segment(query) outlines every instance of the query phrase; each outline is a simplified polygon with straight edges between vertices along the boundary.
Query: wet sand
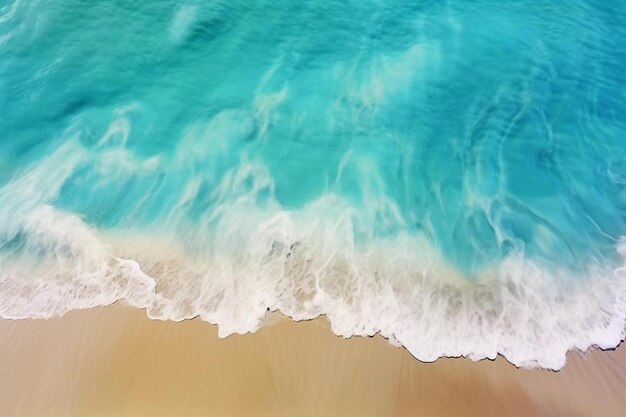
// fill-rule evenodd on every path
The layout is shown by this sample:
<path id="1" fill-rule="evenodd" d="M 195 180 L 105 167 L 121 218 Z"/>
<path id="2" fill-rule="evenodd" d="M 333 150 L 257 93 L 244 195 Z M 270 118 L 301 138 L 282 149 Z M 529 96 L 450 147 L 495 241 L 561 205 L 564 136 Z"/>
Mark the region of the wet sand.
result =
<path id="1" fill-rule="evenodd" d="M 255 334 L 218 339 L 216 327 L 196 319 L 178 323 L 148 320 L 144 312 L 117 304 L 106 308 L 71 312 L 63 317 L 50 320 L 0 321 L 0 417 L 146 416 L 496 416 L 621 416 L 626 414 L 626 348 L 605 352 L 571 353 L 566 368 L 559 372 L 517 369 L 503 359 L 474 363 L 467 359 L 443 359 L 431 364 L 418 362 L 404 349 L 391 346 L 382 337 L 342 339 L 333 335 L 324 319 L 298 323 L 279 318 Z"/>

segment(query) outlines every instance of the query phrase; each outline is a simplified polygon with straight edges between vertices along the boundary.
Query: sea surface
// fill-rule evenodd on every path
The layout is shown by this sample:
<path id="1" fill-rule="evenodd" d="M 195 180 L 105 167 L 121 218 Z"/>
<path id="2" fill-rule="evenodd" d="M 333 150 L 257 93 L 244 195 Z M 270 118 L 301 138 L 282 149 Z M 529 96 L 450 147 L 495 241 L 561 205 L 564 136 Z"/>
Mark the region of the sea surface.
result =
<path id="1" fill-rule="evenodd" d="M 425 362 L 444 356 L 467 356 L 475 360 L 503 355 L 517 366 L 561 369 L 567 351 L 616 347 L 626 334 L 626 5 L 623 0 L 522 1 L 402 0 L 197 0 L 0 0 L 0 316 L 7 318 L 49 318 L 73 310 L 111 304 L 119 299 L 146 310 L 150 318 L 177 321 L 197 316 L 220 327 L 220 336 L 257 331 L 269 313 L 279 311 L 298 321 L 327 315 L 338 336 L 381 334 Z"/>

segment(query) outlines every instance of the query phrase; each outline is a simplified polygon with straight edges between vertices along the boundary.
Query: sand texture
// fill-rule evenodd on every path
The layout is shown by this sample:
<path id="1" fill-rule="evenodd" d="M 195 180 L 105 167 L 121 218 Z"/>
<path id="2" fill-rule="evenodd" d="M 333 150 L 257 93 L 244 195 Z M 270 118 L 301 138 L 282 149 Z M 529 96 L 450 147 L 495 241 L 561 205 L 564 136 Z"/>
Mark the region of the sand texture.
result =
<path id="1" fill-rule="evenodd" d="M 382 337 L 342 339 L 331 334 L 325 319 L 297 323 L 278 318 L 255 334 L 218 339 L 216 327 L 196 319 L 178 323 L 149 320 L 143 311 L 118 305 L 105 308 L 71 312 L 63 317 L 50 320 L 0 321 L 0 416 L 20 417 L 235 416 L 626 416 L 626 348 L 605 352 L 571 353 L 565 368 L 559 372 L 518 369 L 502 359 L 473 363 L 467 359 L 443 359 L 433 363 L 420 363 L 403 349 L 391 346 Z"/>

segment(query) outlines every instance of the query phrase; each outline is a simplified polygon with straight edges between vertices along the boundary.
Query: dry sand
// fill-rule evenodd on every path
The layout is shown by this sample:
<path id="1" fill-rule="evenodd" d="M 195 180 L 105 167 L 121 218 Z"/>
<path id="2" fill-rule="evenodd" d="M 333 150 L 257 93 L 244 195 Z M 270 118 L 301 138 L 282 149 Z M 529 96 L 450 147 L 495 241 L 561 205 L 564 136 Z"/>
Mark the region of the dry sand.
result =
<path id="1" fill-rule="evenodd" d="M 585 355 L 571 354 L 565 369 L 560 372 L 517 369 L 502 359 L 474 363 L 466 359 L 442 359 L 432 364 L 420 363 L 403 349 L 390 346 L 382 337 L 342 339 L 331 334 L 325 319 L 296 323 L 285 320 L 266 326 L 256 334 L 218 339 L 215 326 L 196 320 L 175 323 L 148 320 L 143 311 L 116 305 L 105 308 L 71 312 L 63 317 L 45 321 L 29 320 L 20 321 L 0 320 L 0 416 L 4 417 L 195 416 L 585 416 L 626 416 L 626 348 L 608 352 L 591 352 Z"/>

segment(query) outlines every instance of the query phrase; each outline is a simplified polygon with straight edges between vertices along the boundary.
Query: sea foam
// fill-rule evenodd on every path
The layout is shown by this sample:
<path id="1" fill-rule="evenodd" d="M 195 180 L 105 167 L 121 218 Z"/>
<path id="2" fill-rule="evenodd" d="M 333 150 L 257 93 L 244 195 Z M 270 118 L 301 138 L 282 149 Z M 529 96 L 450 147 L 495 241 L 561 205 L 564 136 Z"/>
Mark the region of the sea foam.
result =
<path id="1" fill-rule="evenodd" d="M 247 193 L 226 197 L 210 218 L 199 222 L 214 223 L 211 236 L 186 230 L 188 245 L 179 243 L 171 231 L 184 226 L 171 219 L 174 229 L 153 235 L 97 231 L 74 214 L 58 210 L 45 202 L 58 192 L 76 163 L 88 156 L 79 142 L 70 140 L 45 160 L 2 189 L 0 236 L 4 244 L 0 282 L 0 316 L 7 318 L 49 318 L 76 309 L 107 305 L 121 299 L 136 307 L 146 308 L 150 318 L 178 321 L 198 316 L 219 326 L 219 336 L 257 331 L 268 311 L 279 311 L 297 321 L 327 315 L 334 333 L 343 337 L 381 335 L 404 347 L 420 360 L 433 361 L 442 356 L 466 356 L 476 360 L 502 355 L 517 366 L 559 369 L 565 365 L 565 354 L 571 350 L 583 351 L 593 346 L 605 349 L 616 347 L 624 337 L 626 314 L 626 241 L 616 247 L 623 264 L 615 270 L 601 264 L 589 265 L 585 276 L 572 277 L 568 271 L 525 258 L 523 253 L 514 253 L 484 271 L 478 279 L 469 280 L 449 265 L 424 236 L 405 234 L 356 243 L 354 218 L 363 215 L 338 195 L 330 193 L 298 210 L 285 210 L 272 198 L 261 207 L 253 196 L 272 186 L 271 176 L 262 168 L 245 162 L 224 179 L 222 194 L 227 195 L 226 189 L 242 190 L 242 183 L 250 183 Z M 48 178 L 47 194 L 31 186 L 44 178 Z M 58 170 L 55 178 L 49 176 L 50 168 L 62 162 L 66 170 Z"/>

